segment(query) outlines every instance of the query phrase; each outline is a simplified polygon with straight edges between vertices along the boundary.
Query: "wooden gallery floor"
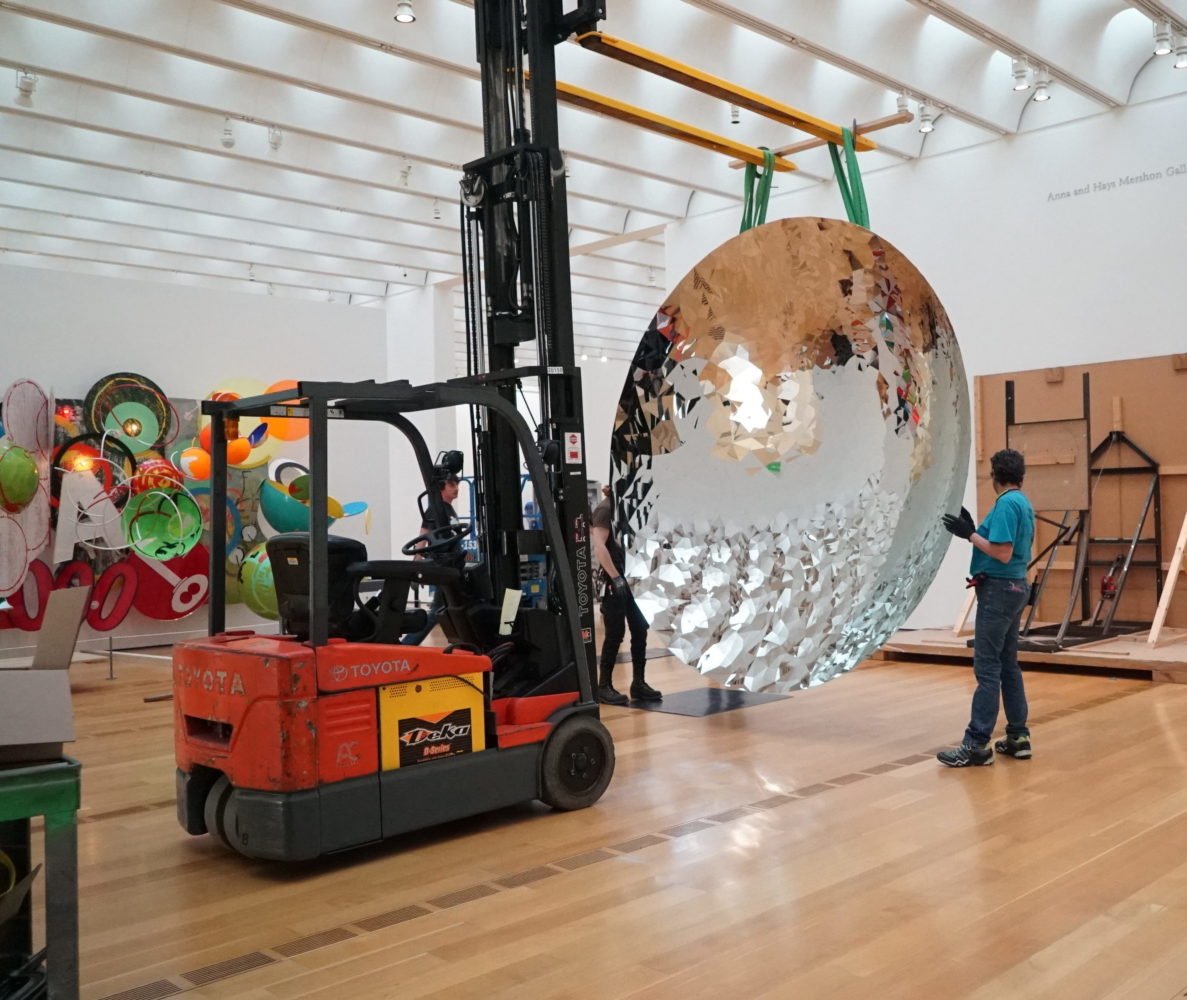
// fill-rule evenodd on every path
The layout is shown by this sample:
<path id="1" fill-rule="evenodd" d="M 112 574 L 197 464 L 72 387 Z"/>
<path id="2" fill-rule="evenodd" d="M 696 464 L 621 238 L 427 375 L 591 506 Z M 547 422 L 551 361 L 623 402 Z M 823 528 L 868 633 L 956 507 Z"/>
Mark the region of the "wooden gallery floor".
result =
<path id="1" fill-rule="evenodd" d="M 561 815 L 531 804 L 299 866 L 250 861 L 180 831 L 174 815 L 170 703 L 142 699 L 170 689 L 168 662 L 124 659 L 109 682 L 105 662 L 73 667 L 85 797 L 80 836 L 83 997 L 368 1000 L 383 998 L 911 998 L 1134 998 L 1164 1000 L 1187 995 L 1187 685 L 1154 685 L 1142 678 L 1028 672 L 1036 757 L 970 770 L 945 770 L 931 755 L 963 732 L 971 688 L 967 666 L 874 661 L 833 682 L 785 700 L 700 719 L 607 708 L 619 761 L 607 795 L 593 809 Z M 656 660 L 649 679 L 669 691 L 704 685 L 699 676 L 670 660 Z"/>

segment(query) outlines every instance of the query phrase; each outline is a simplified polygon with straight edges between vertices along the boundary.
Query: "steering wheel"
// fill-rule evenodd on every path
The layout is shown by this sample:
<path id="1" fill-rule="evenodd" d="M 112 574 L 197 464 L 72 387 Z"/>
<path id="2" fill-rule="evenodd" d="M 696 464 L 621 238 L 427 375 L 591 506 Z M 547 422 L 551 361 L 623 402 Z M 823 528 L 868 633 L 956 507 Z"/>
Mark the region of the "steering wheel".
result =
<path id="1" fill-rule="evenodd" d="M 401 551 L 404 555 L 412 556 L 430 554 L 439 554 L 451 552 L 458 541 L 472 533 L 472 524 L 459 522 L 447 524 L 415 537 L 402 546 Z"/>

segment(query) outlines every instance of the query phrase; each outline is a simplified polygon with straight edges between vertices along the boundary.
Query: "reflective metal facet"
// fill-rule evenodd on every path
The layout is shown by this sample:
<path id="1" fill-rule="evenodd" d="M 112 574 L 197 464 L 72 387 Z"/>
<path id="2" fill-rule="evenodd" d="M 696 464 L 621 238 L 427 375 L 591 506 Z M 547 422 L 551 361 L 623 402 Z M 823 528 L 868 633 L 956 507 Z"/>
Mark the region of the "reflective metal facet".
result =
<path id="1" fill-rule="evenodd" d="M 932 581 L 951 538 L 940 525 L 941 512 L 960 509 L 967 474 L 969 423 L 966 382 L 958 345 L 943 307 L 918 270 L 893 246 L 861 227 L 835 220 L 801 217 L 753 228 L 716 249 L 684 278 L 661 307 L 639 346 L 620 400 L 612 441 L 614 494 L 633 592 L 655 630 L 669 630 L 670 648 L 680 659 L 717 680 L 751 690 L 782 691 L 823 682 L 859 663 L 900 627 Z"/>

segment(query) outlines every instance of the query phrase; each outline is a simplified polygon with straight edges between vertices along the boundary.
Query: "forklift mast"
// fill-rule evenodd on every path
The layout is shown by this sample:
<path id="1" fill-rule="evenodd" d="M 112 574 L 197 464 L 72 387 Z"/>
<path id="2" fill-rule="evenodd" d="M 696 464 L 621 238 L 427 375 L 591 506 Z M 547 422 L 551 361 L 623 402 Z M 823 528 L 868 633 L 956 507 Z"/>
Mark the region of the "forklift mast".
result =
<path id="1" fill-rule="evenodd" d="M 536 379 L 540 403 L 538 442 L 566 542 L 566 552 L 551 554 L 569 561 L 577 593 L 577 609 L 565 609 L 549 588 L 554 613 L 577 613 L 591 685 L 595 673 L 593 566 L 590 542 L 581 382 L 574 354 L 564 156 L 559 148 L 554 47 L 575 32 L 591 31 L 605 15 L 605 0 L 581 0 L 567 13 L 562 0 L 475 0 L 477 56 L 481 71 L 485 156 L 465 165 L 461 182 L 464 282 L 468 367 L 466 382 L 493 388 L 513 407 L 526 379 Z M 521 556 L 540 554 L 547 544 L 538 532 L 524 530 L 518 445 L 511 427 L 476 406 L 471 409 L 477 490 L 474 500 L 478 531 L 484 540 L 493 593 L 519 589 Z M 516 348 L 534 343 L 536 365 L 517 367 Z"/>

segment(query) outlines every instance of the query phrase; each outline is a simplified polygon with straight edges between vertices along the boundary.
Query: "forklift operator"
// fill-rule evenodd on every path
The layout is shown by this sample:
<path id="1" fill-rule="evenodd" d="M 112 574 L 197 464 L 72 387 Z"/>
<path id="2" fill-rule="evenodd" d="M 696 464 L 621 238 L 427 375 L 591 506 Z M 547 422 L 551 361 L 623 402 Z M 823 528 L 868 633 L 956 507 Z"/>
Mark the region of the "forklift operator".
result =
<path id="1" fill-rule="evenodd" d="M 445 517 L 443 524 L 456 524 L 459 520 L 452 505 L 459 495 L 459 478 L 455 472 L 445 471 L 433 484 L 439 488 L 441 502 Z M 404 645 L 420 645 L 435 626 L 446 600 L 443 588 L 437 586 L 424 628 L 416 632 L 407 634 L 401 641 Z M 441 562 L 450 565 L 455 565 L 461 561 L 459 539 L 457 551 L 440 554 L 415 555 L 414 558 Z M 434 505 L 430 504 L 424 512 L 421 527 L 422 538 L 440 526 L 434 513 Z"/>

